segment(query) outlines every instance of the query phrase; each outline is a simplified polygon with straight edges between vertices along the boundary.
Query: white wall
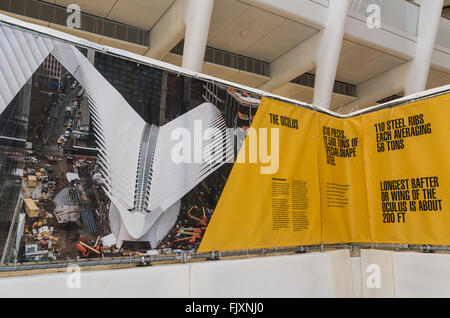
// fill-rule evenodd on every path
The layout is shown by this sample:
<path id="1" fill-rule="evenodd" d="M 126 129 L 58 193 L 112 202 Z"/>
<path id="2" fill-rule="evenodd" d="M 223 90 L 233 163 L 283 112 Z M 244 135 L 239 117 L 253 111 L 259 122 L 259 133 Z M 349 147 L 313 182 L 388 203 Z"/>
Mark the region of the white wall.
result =
<path id="1" fill-rule="evenodd" d="M 330 252 L 301 254 L 296 255 L 215 261 L 174 265 L 163 265 L 128 269 L 81 272 L 81 289 L 68 289 L 66 284 L 69 274 L 63 273 L 34 276 L 0 278 L 0 297 L 33 297 L 44 294 L 48 297 L 208 297 L 353 297 L 350 259 L 348 249 Z"/>
<path id="2" fill-rule="evenodd" d="M 281 297 L 285 298 L 294 297 L 353 297 L 352 274 L 348 249 L 332 252 L 303 254 L 286 256 L 255 258 L 243 260 L 227 260 L 216 262 L 191 264 L 191 297 L 234 297 L 238 298 L 255 297 Z"/>
<path id="3" fill-rule="evenodd" d="M 362 291 L 363 297 L 398 297 L 402 298 L 407 297 L 450 297 L 450 254 L 432 254 L 412 252 L 398 252 L 374 250 L 361 250 Z M 368 264 L 378 264 L 380 267 L 381 288 L 368 288 L 366 283 L 367 277 L 371 274 L 366 271 Z"/>
<path id="4" fill-rule="evenodd" d="M 32 276 L 12 277 L 0 278 L 0 297 L 33 297 L 44 294 L 48 297 L 217 297 L 231 298 L 266 297 L 450 297 L 450 254 L 431 254 L 408 252 L 395 252 L 369 249 L 361 251 L 361 257 L 351 257 L 348 250 L 280 256 L 215 261 L 123 269 L 81 272 L 81 289 L 67 289 L 68 273 L 62 273 Z M 367 271 L 368 266 L 376 264 L 379 268 L 380 288 L 371 288 L 366 281 L 374 273 Z"/>
<path id="5" fill-rule="evenodd" d="M 395 295 L 398 297 L 450 297 L 450 255 L 446 254 L 437 254 L 415 253 L 393 253 L 393 266 Z"/>
<path id="6" fill-rule="evenodd" d="M 136 268 L 81 272 L 80 288 L 67 288 L 67 283 L 70 273 L 65 273 L 5 278 L 0 278 L 0 297 L 4 298 L 15 297 L 35 297 L 39 295 L 51 298 L 70 297 L 151 297 L 155 298 L 162 297 L 189 297 L 189 265 L 185 264 L 179 265 L 168 265 L 149 267 L 142 267 Z"/>

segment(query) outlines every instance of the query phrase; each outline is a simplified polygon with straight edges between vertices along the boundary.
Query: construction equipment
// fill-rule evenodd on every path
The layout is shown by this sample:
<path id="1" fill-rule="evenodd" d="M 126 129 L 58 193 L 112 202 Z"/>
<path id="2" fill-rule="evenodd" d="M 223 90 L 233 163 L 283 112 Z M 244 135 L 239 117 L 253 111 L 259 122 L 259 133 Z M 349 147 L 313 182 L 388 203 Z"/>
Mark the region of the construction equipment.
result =
<path id="1" fill-rule="evenodd" d="M 33 188 L 37 186 L 37 181 L 36 176 L 30 175 L 28 177 L 28 187 Z"/>
<path id="2" fill-rule="evenodd" d="M 100 239 L 100 236 L 98 236 L 95 244 L 94 247 L 97 247 L 98 244 Z"/>
<path id="3" fill-rule="evenodd" d="M 37 244 L 31 243 L 33 244 L 29 244 L 25 245 L 25 260 L 28 261 L 33 261 L 46 260 L 48 257 L 48 250 L 41 250 L 38 244 Z"/>
<path id="4" fill-rule="evenodd" d="M 186 231 L 178 231 L 179 234 L 184 235 L 190 235 L 194 236 L 199 234 L 198 233 Z"/>
<path id="5" fill-rule="evenodd" d="M 24 199 L 25 207 L 25 211 L 28 217 L 33 218 L 38 217 L 39 211 L 39 209 L 35 203 L 31 198 L 26 198 Z"/>
<path id="6" fill-rule="evenodd" d="M 89 255 L 89 253 L 87 249 L 83 247 L 80 243 L 77 243 L 76 245 L 76 249 L 81 252 L 84 257 L 88 257 Z"/>
<path id="7" fill-rule="evenodd" d="M 99 246 L 100 236 L 98 236 L 95 243 L 93 247 L 92 247 L 85 243 L 83 237 L 80 237 L 78 242 L 76 245 L 76 249 L 81 252 L 84 257 L 89 257 L 90 253 L 92 252 L 98 255 L 102 255 L 103 256 L 100 245 Z"/>
<path id="8" fill-rule="evenodd" d="M 197 233 L 201 233 L 203 228 L 203 227 L 201 228 L 181 228 L 177 231 L 191 231 Z"/>
<path id="9" fill-rule="evenodd" d="M 196 238 L 194 237 L 186 237 L 188 238 L 183 238 L 175 240 L 174 242 L 189 241 L 189 243 L 194 243 L 196 242 Z"/>
<path id="10" fill-rule="evenodd" d="M 97 245 L 98 250 L 91 247 L 91 246 L 88 245 L 80 241 L 77 243 L 81 245 L 81 246 L 86 248 L 95 253 L 99 255 L 102 253 L 99 251 L 100 247 Z"/>
<path id="11" fill-rule="evenodd" d="M 43 226 L 47 225 L 47 221 L 45 218 L 34 222 L 32 226 L 32 229 L 39 228 L 43 227 Z"/>
<path id="12" fill-rule="evenodd" d="M 205 221 L 192 215 L 191 215 L 188 211 L 187 216 L 190 218 L 199 222 L 199 224 L 205 225 L 205 226 L 207 225 Z"/>

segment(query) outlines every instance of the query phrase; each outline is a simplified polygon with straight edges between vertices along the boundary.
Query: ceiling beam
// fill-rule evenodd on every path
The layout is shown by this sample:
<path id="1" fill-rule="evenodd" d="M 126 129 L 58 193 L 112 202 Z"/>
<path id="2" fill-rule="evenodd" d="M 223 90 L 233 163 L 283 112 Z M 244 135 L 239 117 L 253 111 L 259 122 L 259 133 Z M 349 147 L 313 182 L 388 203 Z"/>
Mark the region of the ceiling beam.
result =
<path id="1" fill-rule="evenodd" d="M 404 89 L 405 78 L 406 78 L 410 68 L 411 62 L 408 62 L 365 82 L 357 86 L 356 90 L 358 99 L 342 107 L 339 112 L 342 114 L 346 114 L 356 110 L 362 109 L 371 106 L 375 105 L 377 101 L 389 96 L 401 93 Z"/>
<path id="2" fill-rule="evenodd" d="M 317 33 L 308 39 L 270 63 L 270 73 L 271 77 L 270 80 L 259 87 L 262 90 L 270 92 L 280 87 L 284 84 L 309 71 L 315 68 L 317 52 L 318 51 L 323 33 L 322 31 Z"/>
<path id="3" fill-rule="evenodd" d="M 321 29 L 324 28 L 327 22 L 328 13 L 328 8 L 319 4 L 316 2 L 308 0 L 298 0 L 294 1 L 290 0 L 240 0 L 240 1 L 253 6 L 282 16 L 300 23 L 305 24 L 317 29 Z"/>

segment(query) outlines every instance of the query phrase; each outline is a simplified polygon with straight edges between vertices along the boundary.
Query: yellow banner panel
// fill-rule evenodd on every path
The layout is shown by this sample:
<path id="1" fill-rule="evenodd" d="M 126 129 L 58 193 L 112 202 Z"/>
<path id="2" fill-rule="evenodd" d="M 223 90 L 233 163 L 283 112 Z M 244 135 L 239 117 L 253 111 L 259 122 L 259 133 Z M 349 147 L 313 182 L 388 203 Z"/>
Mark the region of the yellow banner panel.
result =
<path id="1" fill-rule="evenodd" d="M 322 206 L 323 220 L 323 242 L 330 244 L 348 242 L 354 242 L 365 243 L 370 242 L 370 230 L 368 216 L 363 147 L 362 122 L 360 117 L 345 119 L 335 118 L 325 114 L 317 113 L 317 133 Z"/>
<path id="2" fill-rule="evenodd" d="M 377 243 L 399 243 L 445 245 L 450 244 L 450 232 L 448 228 L 450 221 L 450 149 L 447 144 L 450 133 L 450 93 L 428 99 L 367 114 L 362 117 L 365 137 L 364 144 L 368 193 L 368 203 L 373 241 Z"/>
<path id="3" fill-rule="evenodd" d="M 244 145 L 241 149 L 199 248 L 198 252 L 250 249 L 317 244 L 321 243 L 321 219 L 315 120 L 315 112 L 304 108 L 266 98 L 263 99 L 251 127 L 247 133 Z"/>

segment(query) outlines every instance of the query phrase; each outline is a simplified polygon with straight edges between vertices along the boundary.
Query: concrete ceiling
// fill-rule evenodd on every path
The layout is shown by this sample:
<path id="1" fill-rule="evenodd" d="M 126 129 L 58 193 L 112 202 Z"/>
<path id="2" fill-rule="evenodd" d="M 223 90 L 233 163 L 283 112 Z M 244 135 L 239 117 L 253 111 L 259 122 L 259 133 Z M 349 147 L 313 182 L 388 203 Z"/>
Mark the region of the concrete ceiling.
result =
<path id="1" fill-rule="evenodd" d="M 302 101 L 308 103 L 312 103 L 313 99 L 314 92 L 313 88 L 304 86 L 298 84 L 292 83 L 286 83 L 281 87 L 275 90 L 273 93 L 282 96 L 293 99 Z M 349 96 L 342 95 L 333 93 L 331 102 L 330 109 L 334 110 L 338 110 L 342 106 L 348 103 L 353 102 L 356 98 Z"/>
<path id="2" fill-rule="evenodd" d="M 136 0 L 119 0 L 106 18 L 126 24 L 135 26 L 149 31 L 153 26 L 172 4 L 176 0 L 152 0 L 148 1 Z"/>
<path id="3" fill-rule="evenodd" d="M 438 70 L 432 69 L 430 69 L 429 75 L 427 83 L 427 89 L 429 89 L 442 86 L 447 85 L 450 83 L 450 74 Z"/>
<path id="4" fill-rule="evenodd" d="M 209 46 L 239 54 L 267 62 L 271 62 L 284 53 L 302 42 L 318 31 L 318 30 L 243 3 L 237 0 L 217 0 L 214 5 L 208 40 Z M 83 12 L 147 30 L 151 29 L 164 13 L 168 10 L 175 0 L 44 0 L 44 1 L 66 7 L 70 4 L 77 3 Z"/>
<path id="5" fill-rule="evenodd" d="M 171 5 L 176 0 L 44 0 L 44 1 L 66 7 L 70 4 L 75 3 L 79 5 L 82 12 L 83 12 L 130 25 L 146 30 L 150 30 L 153 26 Z"/>
<path id="6" fill-rule="evenodd" d="M 337 72 L 336 76 L 336 80 L 350 84 L 358 85 L 368 80 L 407 62 L 407 60 L 399 58 L 359 44 L 353 42 L 349 40 L 344 40 L 342 45 Z M 315 69 L 309 72 L 315 74 Z"/>
<path id="7" fill-rule="evenodd" d="M 208 45 L 212 47 L 239 54 L 267 62 L 271 62 L 286 52 L 299 44 L 317 32 L 318 30 L 271 13 L 245 4 L 236 0 L 222 0 L 215 1 L 211 25 L 209 32 Z"/>
<path id="8" fill-rule="evenodd" d="M 359 44 L 357 44 L 348 40 L 344 40 L 341 51 L 339 63 L 337 71 L 336 80 L 355 85 L 358 85 L 366 81 L 400 65 L 407 62 L 406 60 L 393 56 Z"/>
<path id="9" fill-rule="evenodd" d="M 208 39 L 209 46 L 271 63 L 280 56 L 309 38 L 319 30 L 249 5 L 237 0 L 220 0 L 215 1 Z M 149 1 L 139 0 L 46 0 L 49 2 L 64 6 L 74 2 L 79 4 L 83 12 L 92 14 L 148 30 L 153 26 L 172 4 L 175 0 L 153 0 Z M 356 85 L 364 82 L 405 62 L 403 59 L 345 40 L 343 43 L 337 75 L 337 80 Z M 229 70 L 221 74 L 217 69 L 214 75 L 228 80 L 237 81 L 256 87 L 264 80 L 241 74 L 237 75 Z M 252 77 L 254 82 L 247 78 Z M 171 59 L 169 55 L 165 60 Z M 101 41 L 106 44 L 105 39 Z"/>
<path id="10" fill-rule="evenodd" d="M 238 0 L 216 0 L 214 6 L 208 38 L 208 46 L 268 62 L 272 62 L 280 56 L 309 38 L 320 30 L 252 6 Z M 63 6 L 75 3 L 79 4 L 83 12 L 120 22 L 147 30 L 151 29 L 164 13 L 168 10 L 175 0 L 45 0 L 48 2 Z M 343 43 L 337 73 L 336 79 L 343 82 L 358 85 L 408 61 L 345 39 Z M 203 71 L 207 74 L 249 86 L 257 87 L 267 81 L 267 77 L 249 73 L 205 62 Z M 312 101 L 313 89 L 293 83 L 287 83 L 274 92 L 280 95 L 308 102 Z M 70 32 L 97 42 L 142 54 L 146 51 L 145 47 L 131 44 L 101 36 L 85 34 L 81 31 L 75 30 Z M 435 70 L 431 70 L 427 87 L 436 87 L 450 83 L 450 74 Z M 331 109 L 338 108 L 342 105 L 352 101 L 353 97 L 334 94 Z M 176 65 L 181 65 L 181 57 L 174 54 L 168 54 L 163 60 Z"/>

